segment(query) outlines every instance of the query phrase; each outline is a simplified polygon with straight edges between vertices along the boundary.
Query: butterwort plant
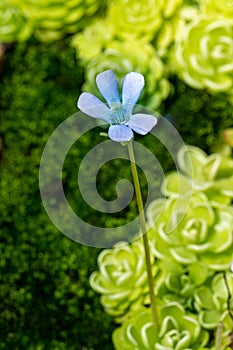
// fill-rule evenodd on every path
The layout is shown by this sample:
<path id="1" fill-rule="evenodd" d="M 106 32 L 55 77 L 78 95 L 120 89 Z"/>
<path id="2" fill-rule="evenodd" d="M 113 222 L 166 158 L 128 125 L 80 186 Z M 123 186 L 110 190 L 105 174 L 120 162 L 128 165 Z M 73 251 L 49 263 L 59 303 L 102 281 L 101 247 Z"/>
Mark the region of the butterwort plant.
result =
<path id="1" fill-rule="evenodd" d="M 83 92 L 79 97 L 77 105 L 82 112 L 94 118 L 101 119 L 107 122 L 110 126 L 108 131 L 108 135 L 110 139 L 116 142 L 127 143 L 129 156 L 134 183 L 136 197 L 138 208 L 140 224 L 144 247 L 150 299 L 150 304 L 154 323 L 158 326 L 158 320 L 155 296 L 154 291 L 153 278 L 149 245 L 147 234 L 146 222 L 143 205 L 141 191 L 136 164 L 132 140 L 135 132 L 141 135 L 147 135 L 157 123 L 157 119 L 153 115 L 141 113 L 133 114 L 133 111 L 143 89 L 145 82 L 143 75 L 137 72 L 131 72 L 126 75 L 123 82 L 121 98 L 119 93 L 117 79 L 112 70 L 107 70 L 97 75 L 96 80 L 97 87 L 107 103 L 106 104 L 89 92 Z"/>

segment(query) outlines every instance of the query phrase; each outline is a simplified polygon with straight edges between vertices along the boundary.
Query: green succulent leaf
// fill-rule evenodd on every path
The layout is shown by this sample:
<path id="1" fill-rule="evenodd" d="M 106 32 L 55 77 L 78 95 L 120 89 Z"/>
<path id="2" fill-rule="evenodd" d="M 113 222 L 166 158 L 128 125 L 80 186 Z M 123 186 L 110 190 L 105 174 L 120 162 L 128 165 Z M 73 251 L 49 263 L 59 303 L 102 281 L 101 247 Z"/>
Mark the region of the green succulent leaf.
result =
<path id="1" fill-rule="evenodd" d="M 202 0 L 203 11 L 207 14 L 216 17 L 223 18 L 227 18 L 232 19 L 233 15 L 233 7 L 231 1 L 225 0 L 220 1 L 216 0 Z"/>
<path id="2" fill-rule="evenodd" d="M 201 284 L 205 282 L 209 274 L 209 273 L 208 269 L 206 265 L 200 262 L 196 262 L 198 263 L 195 263 L 190 266 L 189 267 L 189 273 L 191 281 L 193 282 L 195 286 L 201 285 Z"/>
<path id="3" fill-rule="evenodd" d="M 212 298 L 212 294 L 210 289 L 206 286 L 203 286 L 202 288 L 201 286 L 195 294 L 195 298 L 196 302 L 200 308 L 214 309 L 216 306 Z"/>
<path id="4" fill-rule="evenodd" d="M 201 311 L 199 315 L 200 322 L 203 327 L 209 329 L 213 329 L 217 327 L 220 321 L 221 317 L 221 312 L 217 310 L 210 310 L 206 311 Z"/>

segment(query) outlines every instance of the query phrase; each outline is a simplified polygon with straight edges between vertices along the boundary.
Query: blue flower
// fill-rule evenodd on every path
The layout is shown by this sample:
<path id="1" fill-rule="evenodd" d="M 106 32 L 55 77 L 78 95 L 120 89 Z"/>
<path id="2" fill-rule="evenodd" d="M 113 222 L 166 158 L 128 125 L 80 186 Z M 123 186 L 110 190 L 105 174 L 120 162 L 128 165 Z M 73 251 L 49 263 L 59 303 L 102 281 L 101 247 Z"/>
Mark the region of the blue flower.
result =
<path id="1" fill-rule="evenodd" d="M 130 141 L 133 137 L 133 131 L 145 136 L 157 123 L 157 119 L 153 115 L 145 114 L 132 114 L 134 108 L 144 86 L 144 77 L 140 73 L 132 72 L 127 74 L 124 79 L 122 90 L 122 103 L 119 94 L 116 76 L 112 70 L 107 70 L 97 75 L 96 82 L 99 90 L 107 102 L 107 105 L 105 104 L 92 94 L 85 92 L 80 95 L 77 105 L 82 112 L 91 116 L 91 117 L 104 120 L 110 124 L 108 135 L 114 141 L 119 142 Z"/>

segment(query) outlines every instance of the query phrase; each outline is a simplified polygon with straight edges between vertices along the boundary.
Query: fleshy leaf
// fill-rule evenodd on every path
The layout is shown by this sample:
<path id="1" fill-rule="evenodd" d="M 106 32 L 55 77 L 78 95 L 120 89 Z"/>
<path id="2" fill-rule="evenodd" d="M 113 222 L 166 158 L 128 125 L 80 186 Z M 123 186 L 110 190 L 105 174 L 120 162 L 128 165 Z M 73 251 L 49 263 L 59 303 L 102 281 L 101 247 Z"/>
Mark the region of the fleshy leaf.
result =
<path id="1" fill-rule="evenodd" d="M 182 264 L 188 264 L 195 263 L 197 260 L 196 254 L 193 253 L 189 251 L 183 247 L 175 247 L 177 248 L 173 248 L 169 251 L 171 251 L 171 255 L 173 256 L 175 260 Z"/>
<path id="2" fill-rule="evenodd" d="M 208 329 L 212 329 L 216 328 L 220 320 L 221 314 L 218 310 L 209 310 L 201 312 L 199 318 L 200 322 L 203 327 Z"/>
<path id="3" fill-rule="evenodd" d="M 212 294 L 210 290 L 207 286 L 203 286 L 199 288 L 195 294 L 195 299 L 197 304 L 200 308 L 215 309 L 216 307 L 216 306 L 213 301 L 212 296 Z"/>
<path id="4" fill-rule="evenodd" d="M 166 177 L 162 185 L 162 190 L 165 195 L 180 195 L 188 193 L 192 190 L 192 184 L 190 180 L 188 178 L 177 172 L 173 172 L 166 176 Z"/>

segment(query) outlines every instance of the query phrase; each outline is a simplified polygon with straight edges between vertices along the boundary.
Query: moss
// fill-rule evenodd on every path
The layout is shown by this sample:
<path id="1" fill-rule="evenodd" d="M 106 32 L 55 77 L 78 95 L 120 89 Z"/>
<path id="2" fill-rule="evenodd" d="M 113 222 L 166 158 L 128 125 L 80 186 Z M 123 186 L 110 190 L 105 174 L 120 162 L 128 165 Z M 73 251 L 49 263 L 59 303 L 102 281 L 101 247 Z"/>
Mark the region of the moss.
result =
<path id="1" fill-rule="evenodd" d="M 174 84 L 174 93 L 167 102 L 165 108 L 166 112 L 171 118 L 186 144 L 191 144 L 200 147 L 206 151 L 209 152 L 220 137 L 222 130 L 233 125 L 233 118 L 232 105 L 226 95 L 222 94 L 212 95 L 204 90 L 196 90 L 189 87 L 176 78 L 173 82 Z"/>
<path id="2" fill-rule="evenodd" d="M 1 216 L 0 269 L 1 279 L 0 292 L 1 332 L 4 336 L 1 341 L 0 349 L 75 349 L 112 348 L 111 343 L 112 323 L 102 310 L 97 297 L 91 290 L 89 284 L 89 275 L 95 268 L 98 250 L 80 245 L 64 237 L 51 223 L 42 206 L 38 185 L 38 172 L 41 156 L 45 143 L 53 130 L 68 116 L 76 111 L 76 101 L 79 87 L 83 78 L 82 70 L 75 61 L 73 52 L 68 50 L 64 42 L 45 47 L 36 43 L 17 45 L 7 53 L 1 85 L 1 112 L 3 117 L 1 125 L 1 135 L 3 142 L 3 157 L 1 167 L 1 185 L 2 199 L 0 204 Z"/>

